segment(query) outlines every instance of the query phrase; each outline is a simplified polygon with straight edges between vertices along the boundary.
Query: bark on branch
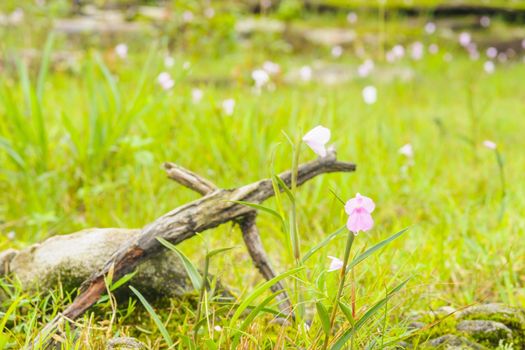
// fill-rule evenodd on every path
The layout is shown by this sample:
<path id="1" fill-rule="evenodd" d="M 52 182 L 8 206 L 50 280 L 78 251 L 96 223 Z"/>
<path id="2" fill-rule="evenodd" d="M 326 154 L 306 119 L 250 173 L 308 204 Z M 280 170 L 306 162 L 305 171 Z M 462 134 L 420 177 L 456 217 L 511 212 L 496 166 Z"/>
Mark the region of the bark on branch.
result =
<path id="1" fill-rule="evenodd" d="M 66 320 L 73 320 L 79 317 L 95 303 L 106 290 L 104 279 L 108 272 L 113 271 L 113 280 L 117 280 L 128 273 L 132 272 L 137 265 L 149 257 L 157 254 L 165 248 L 158 241 L 159 236 L 173 244 L 177 244 L 199 233 L 230 221 L 240 222 L 246 240 L 258 239 L 258 232 L 253 222 L 245 221 L 247 214 L 253 215 L 254 209 L 235 202 L 238 201 L 260 203 L 274 195 L 272 179 L 266 179 L 240 187 L 232 189 L 216 189 L 215 185 L 188 170 L 167 162 L 165 166 L 169 177 L 205 196 L 187 204 L 174 209 L 143 228 L 140 235 L 117 250 L 104 266 L 81 285 L 79 294 L 67 308 L 44 328 L 36 339 L 37 343 L 54 332 Z M 301 185 L 307 181 L 321 174 L 339 172 L 351 172 L 355 170 L 355 164 L 337 161 L 335 152 L 330 152 L 327 156 L 298 166 L 297 185 Z M 256 265 L 265 277 L 273 276 L 273 270 L 264 264 L 266 254 L 262 251 L 263 260 L 256 261 Z M 287 171 L 278 175 L 288 187 L 291 183 L 291 172 Z M 261 252 L 256 249 L 249 253 L 253 256 L 261 256 Z M 260 247 L 260 240 L 254 247 Z"/>

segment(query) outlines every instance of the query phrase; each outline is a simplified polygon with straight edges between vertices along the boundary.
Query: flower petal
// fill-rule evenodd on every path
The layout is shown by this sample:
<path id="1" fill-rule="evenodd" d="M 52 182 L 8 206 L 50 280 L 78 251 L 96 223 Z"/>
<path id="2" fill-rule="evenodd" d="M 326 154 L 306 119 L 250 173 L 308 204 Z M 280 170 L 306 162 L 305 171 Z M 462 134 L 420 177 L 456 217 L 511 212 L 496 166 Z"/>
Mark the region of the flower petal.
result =
<path id="1" fill-rule="evenodd" d="M 349 215 L 357 209 L 360 208 L 364 208 L 368 213 L 372 213 L 373 212 L 375 208 L 375 204 L 371 198 L 364 196 L 363 196 L 359 193 L 357 193 L 355 197 L 347 201 L 345 205 L 345 210 L 348 215 Z"/>
<path id="2" fill-rule="evenodd" d="M 361 231 L 365 232 L 369 230 L 374 226 L 374 222 L 370 213 L 362 209 L 358 209 L 351 213 L 347 222 L 347 228 L 352 232 L 357 235 L 357 233 Z"/>
<path id="3" fill-rule="evenodd" d="M 330 140 L 331 134 L 329 129 L 319 125 L 314 128 L 304 135 L 303 140 L 315 153 L 322 157 L 326 157 L 326 149 L 325 144 Z"/>
<path id="4" fill-rule="evenodd" d="M 328 272 L 330 272 L 338 270 L 342 268 L 344 264 L 343 261 L 337 258 L 332 256 L 328 256 L 329 259 L 331 259 L 331 262 L 329 267 Z"/>

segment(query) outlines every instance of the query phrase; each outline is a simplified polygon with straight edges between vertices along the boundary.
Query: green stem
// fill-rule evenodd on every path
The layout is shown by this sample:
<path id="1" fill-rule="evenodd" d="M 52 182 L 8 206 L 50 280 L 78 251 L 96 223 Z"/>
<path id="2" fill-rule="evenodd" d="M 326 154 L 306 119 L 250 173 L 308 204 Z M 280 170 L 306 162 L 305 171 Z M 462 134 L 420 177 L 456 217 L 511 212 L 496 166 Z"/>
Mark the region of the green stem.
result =
<path id="1" fill-rule="evenodd" d="M 505 209 L 506 189 L 506 185 L 504 169 L 504 161 L 502 156 L 500 152 L 496 148 L 495 153 L 499 171 L 501 188 L 501 200 L 499 217 L 499 221 L 501 221 L 502 220 Z"/>
<path id="2" fill-rule="evenodd" d="M 322 349 L 327 349 L 329 341 L 329 337 L 332 329 L 334 325 L 338 309 L 338 303 L 341 297 L 344 287 L 348 263 L 352 246 L 354 241 L 355 235 L 351 232 L 349 232 L 345 249 L 343 264 L 341 271 L 340 277 L 340 281 L 338 291 L 334 301 L 334 304 L 330 320 L 330 330 L 326 336 L 324 345 Z"/>

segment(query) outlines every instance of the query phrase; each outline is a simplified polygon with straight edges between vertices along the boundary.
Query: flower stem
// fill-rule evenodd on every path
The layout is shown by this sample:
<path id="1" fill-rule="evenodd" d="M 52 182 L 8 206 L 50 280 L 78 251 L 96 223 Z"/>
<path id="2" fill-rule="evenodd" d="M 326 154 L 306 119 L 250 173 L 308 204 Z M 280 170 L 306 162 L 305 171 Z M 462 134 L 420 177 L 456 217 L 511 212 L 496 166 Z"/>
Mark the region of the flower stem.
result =
<path id="1" fill-rule="evenodd" d="M 343 262 L 343 267 L 341 268 L 340 281 L 338 291 L 334 301 L 333 309 L 331 314 L 330 321 L 330 330 L 326 336 L 324 345 L 322 349 L 327 349 L 329 341 L 329 337 L 332 329 L 334 325 L 338 309 L 338 303 L 341 297 L 343 290 L 345 282 L 346 272 L 351 250 L 355 236 L 352 232 L 349 232 L 345 249 L 344 257 Z"/>

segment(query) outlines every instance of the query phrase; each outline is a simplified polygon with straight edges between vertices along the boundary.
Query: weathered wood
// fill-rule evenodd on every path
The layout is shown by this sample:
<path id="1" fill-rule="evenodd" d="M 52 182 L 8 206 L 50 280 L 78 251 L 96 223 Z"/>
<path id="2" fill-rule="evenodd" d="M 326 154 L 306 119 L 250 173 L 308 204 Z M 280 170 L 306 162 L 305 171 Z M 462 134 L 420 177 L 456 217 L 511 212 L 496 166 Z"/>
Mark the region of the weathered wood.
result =
<path id="1" fill-rule="evenodd" d="M 140 235 L 119 249 L 104 265 L 101 269 L 82 284 L 79 294 L 65 310 L 45 327 L 37 338 L 36 342 L 42 341 L 42 337 L 53 333 L 64 321 L 78 318 L 95 303 L 106 290 L 104 278 L 109 272 L 113 271 L 113 279 L 117 280 L 126 274 L 132 272 L 139 263 L 163 250 L 163 246 L 157 239 L 162 238 L 173 244 L 177 244 L 201 232 L 218 226 L 226 222 L 240 220 L 248 214 L 255 213 L 253 208 L 237 203 L 239 201 L 254 203 L 260 203 L 274 195 L 272 179 L 265 179 L 238 188 L 230 189 L 214 190 L 203 197 L 173 210 L 167 213 L 143 228 Z M 337 161 L 335 152 L 331 151 L 327 156 L 299 166 L 297 176 L 297 185 L 301 185 L 307 181 L 321 174 L 337 172 L 350 172 L 355 170 L 355 164 Z M 290 170 L 278 175 L 286 185 L 290 187 L 292 174 Z"/>

